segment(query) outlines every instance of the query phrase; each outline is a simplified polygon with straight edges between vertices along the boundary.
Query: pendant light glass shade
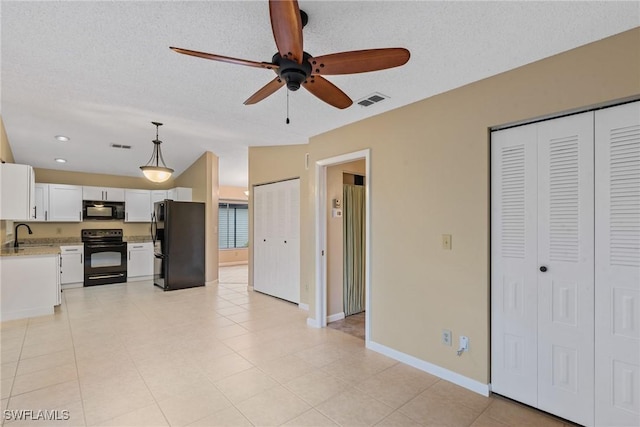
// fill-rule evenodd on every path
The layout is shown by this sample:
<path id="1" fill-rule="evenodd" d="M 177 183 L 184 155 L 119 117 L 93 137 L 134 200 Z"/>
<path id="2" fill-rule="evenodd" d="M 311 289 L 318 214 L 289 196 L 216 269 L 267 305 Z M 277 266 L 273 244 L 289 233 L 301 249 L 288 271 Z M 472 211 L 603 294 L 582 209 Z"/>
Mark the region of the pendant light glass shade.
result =
<path id="1" fill-rule="evenodd" d="M 154 148 L 150 159 L 145 166 L 141 166 L 140 168 L 147 179 L 153 182 L 160 183 L 168 180 L 171 176 L 174 170 L 167 167 L 163 159 L 160 146 L 162 142 L 158 138 L 158 127 L 162 125 L 162 123 L 152 122 L 156 127 L 156 139 L 153 140 Z"/>

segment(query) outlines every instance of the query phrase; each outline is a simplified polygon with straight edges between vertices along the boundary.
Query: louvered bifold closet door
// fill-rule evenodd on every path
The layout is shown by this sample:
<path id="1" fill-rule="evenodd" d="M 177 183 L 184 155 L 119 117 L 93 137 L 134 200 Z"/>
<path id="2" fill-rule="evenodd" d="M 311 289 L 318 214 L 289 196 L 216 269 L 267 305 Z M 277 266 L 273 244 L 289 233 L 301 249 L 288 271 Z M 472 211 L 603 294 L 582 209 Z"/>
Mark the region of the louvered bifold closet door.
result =
<path id="1" fill-rule="evenodd" d="M 491 376 L 492 391 L 502 394 L 532 406 L 537 406 L 537 276 L 537 207 L 537 125 L 533 124 L 494 132 L 491 138 L 492 171 L 491 224 L 492 229 L 491 272 Z"/>
<path id="2" fill-rule="evenodd" d="M 640 101 L 602 110 L 596 112 L 596 212 L 596 336 L 596 425 L 619 426 L 640 426 Z"/>
<path id="3" fill-rule="evenodd" d="M 594 156 L 593 111 L 538 123 L 538 278 L 538 408 L 585 425 L 592 425 L 594 420 L 594 200 Z"/>
<path id="4" fill-rule="evenodd" d="M 254 187 L 254 275 L 253 280 L 254 290 L 296 303 L 300 303 L 300 232 L 300 179 L 293 179 Z"/>

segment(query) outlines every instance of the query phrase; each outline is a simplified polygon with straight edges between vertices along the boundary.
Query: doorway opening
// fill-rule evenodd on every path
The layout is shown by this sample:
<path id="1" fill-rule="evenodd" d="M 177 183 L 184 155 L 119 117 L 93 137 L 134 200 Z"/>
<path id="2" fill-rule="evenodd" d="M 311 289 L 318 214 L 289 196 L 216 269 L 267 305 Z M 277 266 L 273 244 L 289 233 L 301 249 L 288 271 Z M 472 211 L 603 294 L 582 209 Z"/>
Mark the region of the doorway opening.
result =
<path id="1" fill-rule="evenodd" d="M 364 248 L 362 255 L 364 266 L 362 270 L 364 278 L 364 316 L 364 333 L 365 345 L 369 343 L 371 327 L 370 290 L 370 208 L 371 204 L 370 189 L 371 178 L 370 171 L 370 149 L 356 152 L 321 160 L 316 162 L 316 180 L 318 191 L 316 195 L 316 284 L 315 319 L 309 319 L 309 324 L 319 327 L 326 327 L 328 321 L 344 319 L 343 309 L 337 312 L 335 300 L 330 300 L 330 296 L 337 296 L 339 292 L 329 290 L 330 284 L 338 282 L 341 289 L 343 281 L 343 252 L 335 250 L 330 254 L 332 243 L 334 248 L 338 246 L 342 249 L 343 241 L 341 237 L 339 241 L 331 241 L 330 230 L 334 224 L 342 231 L 343 176 L 343 172 L 362 177 L 355 179 L 360 183 L 364 193 L 364 207 L 363 230 Z M 331 187 L 330 174 L 332 167 L 339 172 L 339 193 L 330 193 L 336 189 Z M 363 162 L 363 172 L 349 170 L 355 167 L 358 161 Z M 340 264 L 339 274 L 331 267 L 336 265 Z M 340 252 L 338 261 L 333 258 L 334 252 Z M 340 304 L 344 304 L 343 298 Z"/>

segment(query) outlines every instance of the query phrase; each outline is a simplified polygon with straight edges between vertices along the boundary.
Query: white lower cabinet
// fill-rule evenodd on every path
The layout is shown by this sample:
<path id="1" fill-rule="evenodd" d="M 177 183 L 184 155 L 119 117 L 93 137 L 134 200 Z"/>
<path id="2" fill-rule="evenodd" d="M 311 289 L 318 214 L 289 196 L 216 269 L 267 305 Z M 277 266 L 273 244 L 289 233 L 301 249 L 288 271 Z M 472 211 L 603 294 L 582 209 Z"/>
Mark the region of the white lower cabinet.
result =
<path id="1" fill-rule="evenodd" d="M 30 317 L 53 314 L 55 305 L 60 304 L 60 292 L 59 269 L 60 255 L 56 254 L 25 256 L 6 256 L 0 257 L 0 300 L 0 321 L 5 321 Z"/>
<path id="2" fill-rule="evenodd" d="M 127 270 L 127 279 L 128 281 L 145 279 L 153 275 L 153 244 L 150 242 L 145 242 L 143 243 L 128 243 L 127 247 L 128 251 Z"/>
<path id="3" fill-rule="evenodd" d="M 60 282 L 63 288 L 79 287 L 83 286 L 84 278 L 84 245 L 74 245 L 72 246 L 61 246 L 61 263 L 60 267 L 61 271 L 60 276 Z"/>

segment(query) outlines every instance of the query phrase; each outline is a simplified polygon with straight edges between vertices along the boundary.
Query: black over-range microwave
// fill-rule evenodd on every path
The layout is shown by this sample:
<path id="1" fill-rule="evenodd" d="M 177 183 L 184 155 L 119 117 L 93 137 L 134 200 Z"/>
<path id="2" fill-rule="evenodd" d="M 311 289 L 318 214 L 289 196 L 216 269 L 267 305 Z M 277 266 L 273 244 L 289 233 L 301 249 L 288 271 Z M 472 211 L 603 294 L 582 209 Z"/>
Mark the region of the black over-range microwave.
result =
<path id="1" fill-rule="evenodd" d="M 125 206 L 124 202 L 89 201 L 84 200 L 83 203 L 83 220 L 124 220 L 125 216 Z"/>

